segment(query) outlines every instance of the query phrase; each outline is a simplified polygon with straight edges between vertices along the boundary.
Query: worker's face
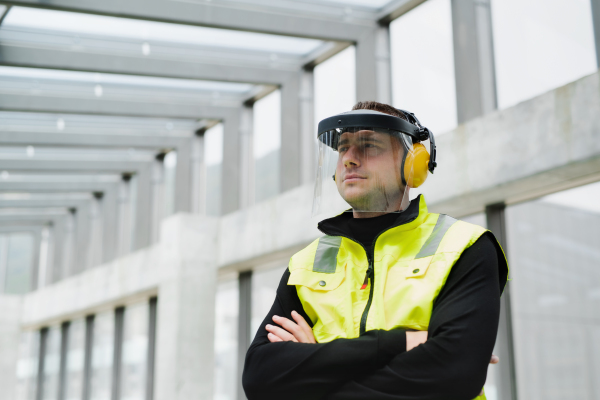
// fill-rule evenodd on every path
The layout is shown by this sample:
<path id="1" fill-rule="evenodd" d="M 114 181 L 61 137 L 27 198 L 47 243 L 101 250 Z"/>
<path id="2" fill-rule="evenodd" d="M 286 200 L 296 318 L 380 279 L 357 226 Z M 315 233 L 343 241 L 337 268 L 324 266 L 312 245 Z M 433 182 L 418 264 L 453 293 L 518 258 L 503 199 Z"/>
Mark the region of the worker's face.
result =
<path id="1" fill-rule="evenodd" d="M 339 156 L 336 169 L 336 185 L 342 198 L 356 210 L 369 211 L 395 211 L 399 209 L 404 191 L 401 176 L 401 168 L 404 150 L 399 138 L 385 133 L 380 133 L 369 130 L 362 130 L 355 132 L 346 132 L 341 135 L 338 144 L 338 150 Z"/>

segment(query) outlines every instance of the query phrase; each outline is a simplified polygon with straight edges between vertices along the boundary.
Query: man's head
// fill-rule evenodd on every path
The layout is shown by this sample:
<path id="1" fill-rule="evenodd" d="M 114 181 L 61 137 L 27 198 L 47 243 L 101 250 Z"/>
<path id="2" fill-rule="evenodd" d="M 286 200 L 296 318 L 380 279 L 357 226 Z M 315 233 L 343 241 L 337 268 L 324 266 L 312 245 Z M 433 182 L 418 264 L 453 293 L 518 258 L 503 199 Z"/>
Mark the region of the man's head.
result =
<path id="1" fill-rule="evenodd" d="M 383 129 L 362 127 L 345 129 L 338 139 L 337 144 L 338 158 L 336 168 L 336 186 L 342 198 L 356 210 L 377 212 L 384 211 L 391 212 L 401 209 L 403 200 L 407 193 L 406 186 L 403 182 L 402 170 L 403 160 L 407 152 L 411 148 L 411 144 L 406 142 L 400 133 Z M 375 102 L 358 102 L 352 110 L 370 110 L 385 113 L 408 121 L 403 112 L 388 105 Z"/>

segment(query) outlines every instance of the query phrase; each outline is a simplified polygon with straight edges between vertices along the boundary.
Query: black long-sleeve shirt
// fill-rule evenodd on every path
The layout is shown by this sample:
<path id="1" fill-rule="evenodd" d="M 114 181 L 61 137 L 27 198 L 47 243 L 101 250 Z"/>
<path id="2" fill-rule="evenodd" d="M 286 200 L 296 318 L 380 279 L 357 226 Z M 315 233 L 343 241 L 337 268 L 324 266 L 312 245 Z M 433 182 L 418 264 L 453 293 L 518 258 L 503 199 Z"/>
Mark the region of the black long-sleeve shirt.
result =
<path id="1" fill-rule="evenodd" d="M 277 290 L 275 302 L 261 325 L 247 354 L 243 377 L 243 385 L 249 400 L 261 400 L 278 399 L 284 396 L 288 399 L 367 399 L 371 400 L 444 399 L 470 400 L 476 397 L 484 384 L 488 365 L 496 337 L 500 308 L 500 294 L 506 280 L 506 271 L 500 266 L 499 257 L 503 257 L 496 241 L 490 233 L 486 233 L 463 253 L 451 270 L 445 285 L 434 303 L 427 342 L 407 352 L 405 331 L 400 329 L 390 331 L 374 330 L 354 339 L 338 339 L 323 344 L 307 344 L 291 342 L 269 343 L 265 324 L 273 324 L 272 317 L 278 315 L 291 319 L 291 311 L 295 310 L 311 323 L 303 309 L 294 286 L 288 286 L 289 271 L 285 272 Z M 393 217 L 379 217 L 383 226 Z"/>

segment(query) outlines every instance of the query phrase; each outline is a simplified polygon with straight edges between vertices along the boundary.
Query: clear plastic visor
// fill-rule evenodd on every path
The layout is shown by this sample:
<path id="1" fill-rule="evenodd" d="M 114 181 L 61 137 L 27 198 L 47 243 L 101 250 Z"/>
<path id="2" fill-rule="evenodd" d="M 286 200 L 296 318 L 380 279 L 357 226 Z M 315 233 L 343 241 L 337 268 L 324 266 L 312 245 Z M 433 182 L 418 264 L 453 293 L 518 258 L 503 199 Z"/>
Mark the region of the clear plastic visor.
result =
<path id="1" fill-rule="evenodd" d="M 336 129 L 324 132 L 318 137 L 319 155 L 312 212 L 313 216 L 326 214 L 336 215 L 348 209 L 348 204 L 354 212 L 388 212 L 399 212 L 406 208 L 409 202 L 406 182 L 410 181 L 413 172 L 411 168 L 405 168 L 405 160 L 413 150 L 413 141 L 410 136 L 400 132 L 380 128 L 355 127 Z"/>

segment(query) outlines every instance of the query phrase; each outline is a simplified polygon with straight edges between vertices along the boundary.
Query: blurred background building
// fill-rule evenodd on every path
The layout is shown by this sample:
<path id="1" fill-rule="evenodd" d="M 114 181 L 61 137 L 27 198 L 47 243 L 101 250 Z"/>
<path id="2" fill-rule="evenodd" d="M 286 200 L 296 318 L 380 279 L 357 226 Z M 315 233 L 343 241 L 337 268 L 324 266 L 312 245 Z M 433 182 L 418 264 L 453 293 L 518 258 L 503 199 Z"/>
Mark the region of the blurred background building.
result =
<path id="1" fill-rule="evenodd" d="M 0 0 L 0 399 L 59 400 L 245 399 L 239 382 L 244 353 L 272 301 L 289 256 L 320 235 L 310 214 L 316 157 L 316 124 L 320 119 L 349 109 L 358 100 L 376 100 L 411 110 L 437 135 L 439 168 L 422 189 L 432 209 L 489 227 L 502 240 L 510 262 L 512 278 L 505 293 L 496 349 L 502 363 L 489 369 L 486 391 L 490 400 L 600 399 L 600 74 L 600 0 L 11 0 Z"/>

